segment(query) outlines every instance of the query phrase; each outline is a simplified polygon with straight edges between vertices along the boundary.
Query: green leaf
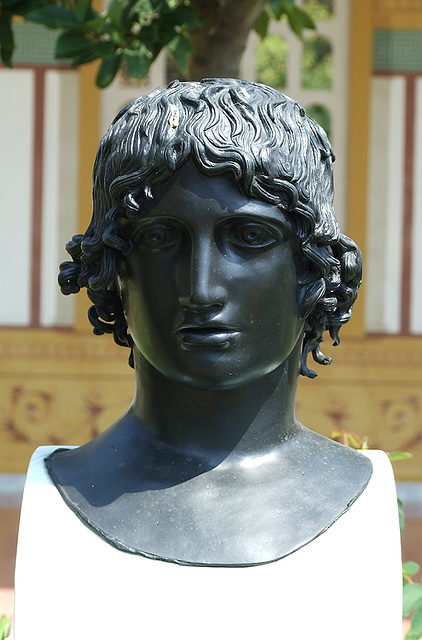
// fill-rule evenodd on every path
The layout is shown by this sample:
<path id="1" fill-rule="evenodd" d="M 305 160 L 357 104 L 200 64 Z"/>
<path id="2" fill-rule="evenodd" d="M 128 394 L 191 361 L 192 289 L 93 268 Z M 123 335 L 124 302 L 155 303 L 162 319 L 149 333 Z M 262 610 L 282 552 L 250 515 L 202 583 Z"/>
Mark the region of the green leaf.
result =
<path id="1" fill-rule="evenodd" d="M 174 26 L 171 21 L 165 20 L 163 17 L 159 20 L 154 20 L 151 26 L 154 30 L 156 35 L 156 39 L 160 42 L 162 46 L 168 45 L 178 34 L 176 31 Z"/>
<path id="2" fill-rule="evenodd" d="M 105 88 L 111 84 L 115 77 L 119 69 L 122 58 L 121 55 L 116 53 L 115 55 L 104 58 L 97 73 L 96 79 L 96 83 L 99 88 Z"/>
<path id="3" fill-rule="evenodd" d="M 403 562 L 402 568 L 403 566 L 403 576 L 407 577 L 411 577 L 417 573 L 420 569 L 420 565 L 417 563 L 413 561 L 408 561 L 404 563 Z"/>
<path id="4" fill-rule="evenodd" d="M 316 30 L 316 27 L 315 23 L 308 13 L 304 10 L 299 7 L 295 6 L 293 8 L 294 13 L 298 16 L 300 15 L 300 19 L 302 23 L 303 28 L 309 29 L 312 30 Z"/>
<path id="5" fill-rule="evenodd" d="M 13 14 L 17 13 L 16 9 L 21 8 L 19 9 L 24 10 L 28 4 L 30 5 L 34 4 L 32 2 L 28 2 L 28 0 L 2 0 L 1 4 L 2 10 L 6 9 L 11 11 Z M 42 4 L 43 3 L 37 0 L 35 7 L 39 9 Z"/>
<path id="6" fill-rule="evenodd" d="M 91 51 L 93 52 L 83 54 L 73 57 L 72 62 L 72 67 L 78 67 L 78 66 L 92 62 L 100 57 L 97 53 L 96 51 Z"/>
<path id="7" fill-rule="evenodd" d="M 72 56 L 72 67 L 76 67 L 80 65 L 89 63 L 99 58 L 105 58 L 113 55 L 115 50 L 111 42 L 92 42 L 91 48 L 84 51 L 78 54 Z"/>
<path id="8" fill-rule="evenodd" d="M 255 32 L 259 35 L 262 40 L 267 36 L 268 32 L 268 28 L 270 20 L 270 16 L 265 8 L 259 15 L 255 22 L 254 27 Z"/>
<path id="9" fill-rule="evenodd" d="M 144 78 L 149 72 L 152 60 L 151 58 L 144 49 L 135 51 L 134 50 L 124 49 L 123 52 L 123 57 L 126 63 L 129 76 L 137 79 Z"/>
<path id="10" fill-rule="evenodd" d="M 302 33 L 304 28 L 315 29 L 315 25 L 308 15 L 301 9 L 296 6 L 291 6 L 286 11 L 286 15 L 290 26 L 293 32 L 300 38 L 302 38 Z"/>
<path id="11" fill-rule="evenodd" d="M 91 7 L 91 0 L 75 0 L 75 7 L 74 12 L 77 22 L 83 22 L 87 19 L 90 7 Z"/>
<path id="12" fill-rule="evenodd" d="M 147 19 L 148 12 L 146 11 L 144 7 L 140 5 L 139 1 L 133 0 L 127 0 L 123 4 L 123 9 L 121 17 L 121 24 L 126 27 L 133 26 L 135 23 L 140 25 L 144 23 Z"/>
<path id="13" fill-rule="evenodd" d="M 165 17 L 166 21 L 170 23 L 174 26 L 179 25 L 185 28 L 190 28 L 198 26 L 201 22 L 199 18 L 190 6 L 183 4 L 181 4 L 170 10 L 161 12 L 161 19 Z"/>
<path id="14" fill-rule="evenodd" d="M 60 35 L 56 42 L 55 57 L 58 59 L 72 59 L 72 66 L 76 66 L 90 62 L 98 58 L 106 58 L 114 55 L 115 49 L 110 41 L 104 41 L 100 42 L 86 38 L 83 34 L 73 31 L 68 30 Z"/>
<path id="15" fill-rule="evenodd" d="M 405 637 L 405 640 L 419 640 L 422 635 L 422 605 L 416 611 L 413 617 L 411 622 L 411 626 Z"/>
<path id="16" fill-rule="evenodd" d="M 97 54 L 98 57 L 104 58 L 111 57 L 115 54 L 116 50 L 111 41 L 103 41 L 101 42 L 95 42 L 93 46 L 94 50 Z"/>
<path id="17" fill-rule="evenodd" d="M 118 0 L 113 0 L 109 5 L 107 9 L 106 16 L 113 24 L 117 25 L 121 25 L 121 20 L 122 14 L 124 7 L 123 3 Z"/>
<path id="18" fill-rule="evenodd" d="M 286 4 L 285 0 L 269 0 L 268 4 L 269 4 L 273 13 L 274 17 L 278 22 L 284 14 L 285 16 L 286 10 L 286 5 L 288 5 L 291 3 L 287 2 Z"/>
<path id="19" fill-rule="evenodd" d="M 10 630 L 10 620 L 6 615 L 2 615 L 0 619 L 0 640 L 4 640 L 9 634 Z"/>
<path id="20" fill-rule="evenodd" d="M 14 40 L 12 28 L 11 23 L 11 14 L 0 14 L 0 57 L 3 62 L 7 67 L 11 68 L 12 64 L 12 56 L 14 48 Z"/>
<path id="21" fill-rule="evenodd" d="M 59 6 L 53 6 L 51 5 L 38 10 L 32 11 L 25 16 L 28 21 L 38 23 L 50 28 L 61 28 L 65 29 L 70 27 L 70 26 L 78 24 L 74 12 Z"/>
<path id="22" fill-rule="evenodd" d="M 29 12 L 42 9 L 44 5 L 48 5 L 47 1 L 41 0 L 2 0 L 2 4 L 3 8 L 7 8 L 9 10 L 15 15 L 19 15 L 26 16 Z"/>
<path id="23" fill-rule="evenodd" d="M 55 50 L 55 56 L 57 59 L 72 58 L 78 56 L 84 56 L 93 53 L 95 48 L 95 44 L 92 40 L 88 40 L 83 34 L 69 30 L 64 32 L 57 38 Z"/>
<path id="24" fill-rule="evenodd" d="M 166 5 L 167 6 L 168 4 L 166 0 L 148 0 L 148 2 L 154 11 L 161 11 L 163 10 L 163 6 Z M 144 4 L 148 4 L 145 2 L 141 3 Z"/>
<path id="25" fill-rule="evenodd" d="M 409 616 L 414 609 L 422 604 L 422 584 L 416 583 L 406 583 L 403 589 L 403 617 Z"/>
<path id="26" fill-rule="evenodd" d="M 125 38 L 121 28 L 119 27 L 115 27 L 115 26 L 108 29 L 106 29 L 106 31 L 110 37 L 110 39 L 113 44 L 115 49 L 123 48 L 125 45 Z"/>
<path id="27" fill-rule="evenodd" d="M 174 61 L 180 70 L 184 73 L 187 71 L 188 65 L 188 57 L 190 53 L 194 50 L 194 48 L 190 40 L 187 36 L 181 34 L 175 38 L 167 45 L 167 49 L 171 55 Z"/>
<path id="28" fill-rule="evenodd" d="M 405 527 L 405 520 L 403 506 L 401 500 L 397 499 L 398 508 L 399 516 L 399 523 L 400 533 L 402 533 Z"/>
<path id="29" fill-rule="evenodd" d="M 354 433 L 349 432 L 348 431 L 347 436 L 348 443 L 351 448 L 360 449 L 361 444 L 358 438 Z"/>
<path id="30" fill-rule="evenodd" d="M 367 450 L 369 447 L 369 441 L 368 436 L 365 436 L 360 439 L 359 450 Z"/>
<path id="31" fill-rule="evenodd" d="M 98 16 L 98 17 L 85 21 L 83 25 L 83 29 L 86 34 L 90 32 L 96 36 L 100 36 L 105 33 L 106 21 L 106 16 Z"/>
<path id="32" fill-rule="evenodd" d="M 390 461 L 394 461 L 412 458 L 413 457 L 411 453 L 409 452 L 404 452 L 396 451 L 398 452 L 387 453 L 388 457 Z"/>
<path id="33" fill-rule="evenodd" d="M 160 53 L 161 49 L 165 46 L 166 42 L 161 41 L 158 34 L 154 24 L 144 26 L 141 31 L 137 36 L 138 40 L 145 46 L 154 58 Z M 172 37 L 166 39 L 168 44 L 175 35 L 174 29 L 172 32 Z"/>

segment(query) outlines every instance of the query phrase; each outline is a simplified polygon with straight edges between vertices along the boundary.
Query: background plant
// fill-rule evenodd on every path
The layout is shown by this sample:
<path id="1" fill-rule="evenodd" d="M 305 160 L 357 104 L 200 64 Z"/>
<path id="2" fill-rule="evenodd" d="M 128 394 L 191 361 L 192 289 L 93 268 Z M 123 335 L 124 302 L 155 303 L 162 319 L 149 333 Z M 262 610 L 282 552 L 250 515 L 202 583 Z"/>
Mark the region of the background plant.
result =
<path id="1" fill-rule="evenodd" d="M 9 618 L 5 615 L 1 615 L 0 620 L 0 640 L 4 640 L 9 637 L 9 635 L 11 631 L 11 623 Z"/>
<path id="2" fill-rule="evenodd" d="M 14 46 L 13 20 L 17 17 L 60 31 L 54 56 L 59 60 L 70 60 L 73 67 L 100 60 L 96 82 L 99 87 L 107 87 L 121 68 L 132 78 L 141 78 L 147 75 L 151 65 L 164 48 L 187 80 L 196 80 L 206 76 L 238 77 L 241 59 L 249 33 L 253 28 L 263 39 L 267 34 L 270 20 L 287 19 L 290 29 L 301 38 L 304 29 L 314 29 L 315 25 L 308 12 L 296 5 L 296 0 L 110 0 L 104 11 L 100 12 L 92 6 L 92 0 L 0 0 L 0 53 L 2 61 L 8 66 L 12 66 Z"/>

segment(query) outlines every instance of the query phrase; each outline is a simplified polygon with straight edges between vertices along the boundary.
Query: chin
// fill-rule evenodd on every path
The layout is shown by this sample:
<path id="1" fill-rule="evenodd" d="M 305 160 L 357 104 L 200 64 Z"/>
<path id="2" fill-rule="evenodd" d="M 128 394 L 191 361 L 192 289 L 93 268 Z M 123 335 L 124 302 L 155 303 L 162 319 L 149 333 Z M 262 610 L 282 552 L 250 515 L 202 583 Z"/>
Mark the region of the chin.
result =
<path id="1" fill-rule="evenodd" d="M 269 358 L 252 363 L 250 357 L 245 358 L 243 354 L 227 354 L 203 352 L 182 354 L 183 357 L 169 358 L 162 354 L 158 359 L 156 354 L 139 354 L 141 359 L 138 363 L 141 370 L 147 363 L 150 368 L 150 374 L 154 375 L 154 371 L 161 376 L 175 384 L 195 390 L 204 391 L 221 391 L 232 390 L 264 379 L 271 374 L 283 367 L 284 361 L 280 363 L 280 358 L 276 360 Z"/>
<path id="2" fill-rule="evenodd" d="M 187 378 L 180 381 L 179 382 L 185 386 L 192 389 L 202 391 L 222 391 L 231 390 L 242 386 L 248 382 L 242 380 L 224 379 L 214 380 L 216 379 L 201 380 L 197 378 Z"/>
<path id="3" fill-rule="evenodd" d="M 275 365 L 271 365 L 254 370 L 249 367 L 237 367 L 229 371 L 218 371 L 216 367 L 208 367 L 202 371 L 198 370 L 187 374 L 186 370 L 182 373 L 173 375 L 161 370 L 161 373 L 175 382 L 192 389 L 206 391 L 221 391 L 232 390 L 262 380 L 279 368 L 280 362 Z"/>

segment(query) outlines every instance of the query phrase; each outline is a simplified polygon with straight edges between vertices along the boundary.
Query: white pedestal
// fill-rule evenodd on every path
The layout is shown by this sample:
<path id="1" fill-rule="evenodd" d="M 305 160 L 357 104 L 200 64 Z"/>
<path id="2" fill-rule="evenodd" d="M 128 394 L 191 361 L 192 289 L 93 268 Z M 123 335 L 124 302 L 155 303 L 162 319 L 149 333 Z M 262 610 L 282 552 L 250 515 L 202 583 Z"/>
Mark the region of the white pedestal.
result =
<path id="1" fill-rule="evenodd" d="M 374 470 L 369 485 L 347 513 L 317 539 L 282 560 L 262 566 L 243 568 L 186 567 L 143 558 L 116 550 L 85 526 L 64 503 L 45 469 L 43 460 L 56 447 L 39 447 L 31 460 L 23 499 L 16 566 L 15 640 L 237 640 L 401 640 L 401 561 L 395 488 L 390 464 L 383 451 L 364 452 L 372 459 Z"/>

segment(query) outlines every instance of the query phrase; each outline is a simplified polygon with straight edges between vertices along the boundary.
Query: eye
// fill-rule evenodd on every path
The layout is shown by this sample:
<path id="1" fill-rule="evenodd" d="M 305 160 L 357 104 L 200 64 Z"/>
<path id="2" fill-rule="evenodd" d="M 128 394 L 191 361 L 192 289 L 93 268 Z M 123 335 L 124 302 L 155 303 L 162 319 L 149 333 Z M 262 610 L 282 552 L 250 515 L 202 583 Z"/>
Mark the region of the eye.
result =
<path id="1" fill-rule="evenodd" d="M 178 237 L 177 229 L 163 225 L 155 225 L 146 228 L 141 231 L 135 240 L 135 244 L 142 245 L 149 249 L 165 249 L 177 243 Z"/>
<path id="2" fill-rule="evenodd" d="M 258 249 L 268 247 L 277 242 L 277 238 L 273 232 L 265 225 L 251 222 L 246 222 L 244 223 L 239 223 L 231 227 L 228 236 L 229 241 L 236 246 L 242 248 L 254 248 Z"/>

